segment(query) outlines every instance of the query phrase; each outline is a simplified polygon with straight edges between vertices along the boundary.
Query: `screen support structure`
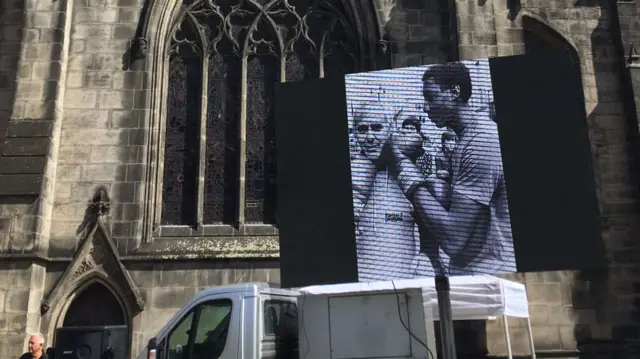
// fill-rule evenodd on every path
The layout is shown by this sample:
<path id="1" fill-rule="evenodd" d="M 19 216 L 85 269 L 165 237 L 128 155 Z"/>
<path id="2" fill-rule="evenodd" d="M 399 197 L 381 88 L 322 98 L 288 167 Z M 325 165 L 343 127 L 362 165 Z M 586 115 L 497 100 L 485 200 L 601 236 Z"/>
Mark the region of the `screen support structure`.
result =
<path id="1" fill-rule="evenodd" d="M 450 293 L 450 286 L 449 277 L 442 275 L 437 275 L 435 278 L 435 285 L 438 299 L 439 317 L 443 359 L 456 359 L 456 353 L 454 331 Z"/>

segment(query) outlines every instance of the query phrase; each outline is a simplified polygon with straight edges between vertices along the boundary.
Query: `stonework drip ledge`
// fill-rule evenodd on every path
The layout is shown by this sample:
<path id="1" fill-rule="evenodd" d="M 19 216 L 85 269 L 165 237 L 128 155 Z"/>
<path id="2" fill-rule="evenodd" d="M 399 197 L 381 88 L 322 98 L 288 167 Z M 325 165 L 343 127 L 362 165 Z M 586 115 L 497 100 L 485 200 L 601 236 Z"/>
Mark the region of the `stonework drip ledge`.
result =
<path id="1" fill-rule="evenodd" d="M 216 259 L 279 259 L 279 241 L 278 236 L 253 236 L 247 237 L 221 236 L 219 237 L 196 237 L 180 238 L 164 237 L 155 239 L 152 243 L 144 244 L 134 252 L 119 257 L 119 262 L 133 262 L 150 261 Z M 56 262 L 61 263 L 67 263 L 73 260 L 68 257 L 51 257 L 34 254 L 0 254 L 0 260 L 27 261 L 46 263 Z"/>
<path id="2" fill-rule="evenodd" d="M 163 237 L 154 239 L 151 243 L 144 244 L 132 254 L 127 256 L 123 256 L 121 260 L 126 260 L 134 257 L 138 258 L 153 257 L 157 259 L 186 259 L 188 256 L 190 259 L 221 258 L 279 258 L 279 241 L 278 236 L 253 236 L 249 237 L 223 236 L 218 237 L 199 237 L 179 238 Z"/>

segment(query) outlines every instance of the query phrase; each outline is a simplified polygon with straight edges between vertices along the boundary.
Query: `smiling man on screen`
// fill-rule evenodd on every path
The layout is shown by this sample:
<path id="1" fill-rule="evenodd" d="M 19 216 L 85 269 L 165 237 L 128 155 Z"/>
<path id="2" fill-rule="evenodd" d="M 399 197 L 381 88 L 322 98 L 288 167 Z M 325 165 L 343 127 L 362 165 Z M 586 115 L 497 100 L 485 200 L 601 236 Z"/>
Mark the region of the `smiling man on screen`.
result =
<path id="1" fill-rule="evenodd" d="M 419 265 L 433 272 L 428 258 L 419 258 L 419 247 L 418 234 L 412 205 L 402 192 L 395 176 L 395 167 L 391 157 L 388 140 L 394 123 L 401 122 L 407 131 L 417 135 L 415 151 L 406 154 L 415 161 L 415 155 L 419 150 L 423 140 L 415 123 L 417 119 L 400 111 L 391 118 L 379 103 L 367 102 L 353 112 L 355 136 L 361 151 L 352 163 L 354 203 L 355 207 L 356 243 L 358 262 L 358 277 L 360 281 L 388 280 L 401 278 L 405 279 L 415 277 Z"/>

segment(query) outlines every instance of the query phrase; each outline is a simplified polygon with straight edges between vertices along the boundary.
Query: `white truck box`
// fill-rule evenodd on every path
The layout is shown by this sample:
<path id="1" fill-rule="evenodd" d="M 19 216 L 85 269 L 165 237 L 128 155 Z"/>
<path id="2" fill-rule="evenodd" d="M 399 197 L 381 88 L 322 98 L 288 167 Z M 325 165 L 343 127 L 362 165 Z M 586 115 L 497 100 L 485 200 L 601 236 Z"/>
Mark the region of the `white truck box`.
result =
<path id="1" fill-rule="evenodd" d="M 399 359 L 404 358 L 435 359 L 436 353 L 433 313 L 435 293 L 429 288 L 407 288 L 394 290 L 378 290 L 322 294 L 301 294 L 297 299 L 298 313 L 299 359 L 365 359 L 372 358 Z"/>

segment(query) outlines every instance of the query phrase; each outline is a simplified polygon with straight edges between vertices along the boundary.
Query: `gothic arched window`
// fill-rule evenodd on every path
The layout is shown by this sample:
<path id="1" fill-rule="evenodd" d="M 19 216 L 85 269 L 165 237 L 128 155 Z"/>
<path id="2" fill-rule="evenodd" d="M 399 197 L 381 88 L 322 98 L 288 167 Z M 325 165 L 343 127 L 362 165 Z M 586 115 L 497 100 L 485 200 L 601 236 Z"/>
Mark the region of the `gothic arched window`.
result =
<path id="1" fill-rule="evenodd" d="M 166 49 L 169 65 L 167 96 L 164 109 L 166 113 L 161 221 L 163 225 L 274 224 L 276 207 L 274 126 L 272 107 L 274 83 L 342 75 L 360 69 L 355 31 L 345 17 L 339 0 L 185 0 Z"/>

